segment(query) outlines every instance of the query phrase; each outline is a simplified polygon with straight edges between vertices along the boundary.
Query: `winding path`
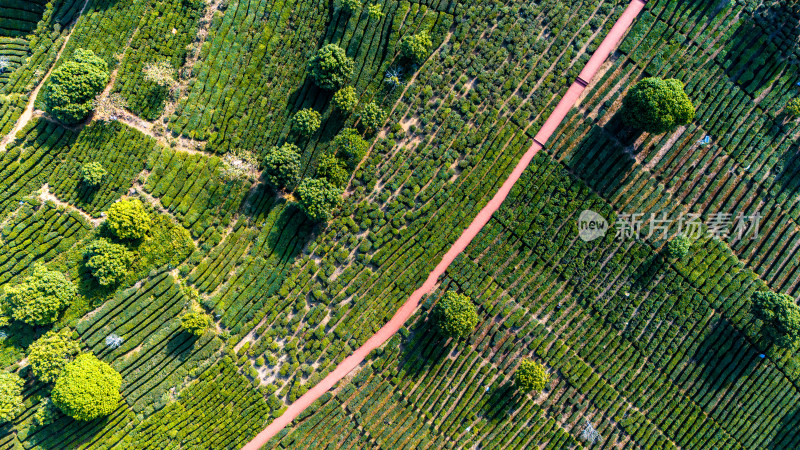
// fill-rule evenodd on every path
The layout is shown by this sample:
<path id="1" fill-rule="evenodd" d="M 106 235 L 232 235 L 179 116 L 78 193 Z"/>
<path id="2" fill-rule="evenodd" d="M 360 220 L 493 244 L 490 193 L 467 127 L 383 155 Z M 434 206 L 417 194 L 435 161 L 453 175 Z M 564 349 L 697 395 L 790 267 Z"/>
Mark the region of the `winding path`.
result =
<path id="1" fill-rule="evenodd" d="M 534 138 L 534 142 L 494 196 L 478 214 L 473 221 L 445 254 L 420 288 L 413 293 L 390 320 L 383 327 L 352 354 L 344 360 L 327 376 L 288 407 L 285 412 L 244 446 L 242 450 L 258 450 L 270 439 L 288 425 L 309 406 L 359 365 L 371 351 L 381 346 L 398 331 L 417 309 L 422 297 L 433 290 L 439 278 L 453 261 L 467 246 L 486 224 L 494 212 L 498 210 L 503 201 L 536 154 L 555 131 L 570 110 L 577 102 L 589 82 L 609 56 L 617 47 L 628 29 L 644 7 L 646 0 L 632 0 L 580 73 L 577 80 L 570 87 Z"/>

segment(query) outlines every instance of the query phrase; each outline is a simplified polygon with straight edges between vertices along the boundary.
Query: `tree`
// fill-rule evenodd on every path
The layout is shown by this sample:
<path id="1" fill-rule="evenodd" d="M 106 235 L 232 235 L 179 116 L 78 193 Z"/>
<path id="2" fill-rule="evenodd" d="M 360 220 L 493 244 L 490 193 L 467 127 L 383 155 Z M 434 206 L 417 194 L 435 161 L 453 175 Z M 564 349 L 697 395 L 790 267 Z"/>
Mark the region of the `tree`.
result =
<path id="1" fill-rule="evenodd" d="M 402 55 L 409 60 L 415 63 L 422 63 L 429 55 L 431 50 L 432 44 L 431 38 L 427 32 L 423 32 L 415 35 L 406 35 L 401 39 L 400 48 Z"/>
<path id="2" fill-rule="evenodd" d="M 292 120 L 292 129 L 303 136 L 309 136 L 319 129 L 321 122 L 321 117 L 320 113 L 310 108 L 305 108 L 296 113 Z"/>
<path id="3" fill-rule="evenodd" d="M 337 91 L 332 98 L 332 104 L 337 110 L 348 113 L 352 113 L 356 109 L 358 102 L 358 98 L 354 87 L 348 86 Z"/>
<path id="4" fill-rule="evenodd" d="M 198 307 L 193 307 L 192 310 L 183 315 L 180 320 L 180 326 L 185 331 L 196 336 L 201 336 L 211 324 L 211 317 L 205 313 Z"/>
<path id="5" fill-rule="evenodd" d="M 386 119 L 386 112 L 378 106 L 375 102 L 371 102 L 365 105 L 361 113 L 361 124 L 368 130 L 373 130 L 381 127 Z"/>
<path id="6" fill-rule="evenodd" d="M 54 422 L 60 413 L 59 409 L 54 404 L 50 398 L 46 398 L 40 402 L 34 413 L 33 418 L 34 423 L 39 426 L 44 426 Z"/>
<path id="7" fill-rule="evenodd" d="M 352 14 L 361 10 L 363 6 L 361 0 L 341 0 L 342 8 L 350 14 Z"/>
<path id="8" fill-rule="evenodd" d="M 354 61 L 347 57 L 345 50 L 334 44 L 327 44 L 318 50 L 308 63 L 308 69 L 312 78 L 320 88 L 328 90 L 335 90 L 349 83 L 354 71 L 355 66 Z"/>
<path id="9" fill-rule="evenodd" d="M 41 381 L 45 383 L 49 383 L 54 382 L 66 364 L 76 355 L 80 352 L 80 344 L 76 341 L 72 339 L 64 332 L 56 332 L 51 330 L 31 344 L 28 349 L 28 361 L 34 376 Z"/>
<path id="10" fill-rule="evenodd" d="M 370 19 L 376 20 L 381 18 L 384 16 L 384 12 L 382 11 L 383 5 L 380 3 L 372 3 L 374 4 L 369 4 L 367 8 Z"/>
<path id="11" fill-rule="evenodd" d="M 796 97 L 789 100 L 786 105 L 785 109 L 787 113 L 793 117 L 800 117 L 800 97 Z"/>
<path id="12" fill-rule="evenodd" d="M 86 267 L 90 269 L 91 274 L 95 277 L 100 285 L 105 286 L 111 286 L 123 281 L 127 275 L 130 267 L 134 260 L 134 255 L 124 245 L 113 243 L 103 238 L 99 238 L 91 242 L 87 247 L 84 253 L 86 259 Z"/>
<path id="13" fill-rule="evenodd" d="M 680 235 L 675 237 L 668 242 L 666 246 L 666 254 L 668 258 L 673 259 L 682 259 L 688 255 L 691 246 L 691 242 L 690 238 L 684 235 Z"/>
<path id="14" fill-rule="evenodd" d="M 546 371 L 545 367 L 540 364 L 529 359 L 523 359 L 516 371 L 515 376 L 515 382 L 519 388 L 526 392 L 534 391 L 535 392 L 539 392 L 543 390 L 549 381 L 549 376 Z"/>
<path id="15" fill-rule="evenodd" d="M 780 294 L 770 291 L 760 291 L 753 294 L 751 310 L 755 317 L 764 322 L 764 331 L 778 346 L 792 350 L 800 343 L 800 307 L 794 301 L 792 297 L 786 294 Z"/>
<path id="16" fill-rule="evenodd" d="M 347 171 L 340 160 L 333 155 L 325 154 L 320 159 L 317 169 L 317 176 L 328 181 L 336 187 L 342 187 L 347 183 L 349 176 Z"/>
<path id="17" fill-rule="evenodd" d="M 122 400 L 120 389 L 122 381 L 121 375 L 108 364 L 99 360 L 96 356 L 90 353 L 85 353 L 80 355 L 66 366 L 57 380 L 51 394 L 52 401 L 65 414 L 81 421 L 89 421 L 109 414 L 114 411 Z"/>
<path id="18" fill-rule="evenodd" d="M 298 181 L 300 170 L 300 149 L 296 146 L 286 142 L 282 147 L 273 147 L 267 154 L 264 159 L 265 175 L 268 182 L 273 186 L 277 188 L 281 188 L 293 185 Z"/>
<path id="19" fill-rule="evenodd" d="M 57 67 L 50 76 L 43 90 L 43 99 L 46 111 L 59 120 L 68 124 L 75 124 L 85 119 L 94 108 L 94 98 L 104 89 L 109 77 L 107 63 L 97 56 L 90 50 L 77 49 L 71 60 Z"/>
<path id="20" fill-rule="evenodd" d="M 10 313 L 10 318 L 32 325 L 45 325 L 54 322 L 62 311 L 70 305 L 77 292 L 76 286 L 62 273 L 48 270 L 42 266 L 36 266 L 31 275 L 27 276 L 18 284 L 6 288 L 5 295 L 2 301 L 6 314 Z"/>
<path id="21" fill-rule="evenodd" d="M 125 240 L 137 240 L 142 238 L 149 232 L 152 222 L 152 218 L 145 208 L 142 202 L 138 199 L 126 199 L 113 204 L 107 211 L 107 223 L 111 231 L 119 238 Z"/>
<path id="22" fill-rule="evenodd" d="M 81 169 L 81 180 L 89 186 L 95 186 L 99 185 L 104 177 L 106 176 L 107 172 L 101 164 L 97 162 L 90 162 L 83 165 Z"/>
<path id="23" fill-rule="evenodd" d="M 684 91 L 682 83 L 676 79 L 644 78 L 632 88 L 623 101 L 623 116 L 628 124 L 634 127 L 650 133 L 659 134 L 672 130 L 678 126 L 690 123 L 695 115 L 695 110 L 690 100 Z"/>
<path id="24" fill-rule="evenodd" d="M 336 187 L 326 180 L 314 179 L 305 179 L 296 190 L 299 199 L 299 203 L 301 207 L 310 219 L 314 221 L 322 221 L 326 220 L 331 216 L 332 210 L 339 206 L 342 201 L 342 190 Z"/>
<path id="25" fill-rule="evenodd" d="M 436 305 L 433 311 L 437 327 L 442 334 L 449 337 L 458 338 L 462 338 L 468 336 L 474 329 L 478 322 L 478 315 L 475 307 L 470 298 L 465 295 L 452 291 L 448 291 Z"/>
<path id="26" fill-rule="evenodd" d="M 10 422 L 16 418 L 18 414 L 24 410 L 23 399 L 21 393 L 23 384 L 23 380 L 18 375 L 2 371 L 0 374 L 0 423 Z"/>
<path id="27" fill-rule="evenodd" d="M 364 140 L 356 129 L 350 128 L 345 128 L 335 137 L 333 142 L 338 154 L 344 157 L 344 158 L 351 167 L 356 165 L 364 156 L 369 146 L 368 142 Z"/>

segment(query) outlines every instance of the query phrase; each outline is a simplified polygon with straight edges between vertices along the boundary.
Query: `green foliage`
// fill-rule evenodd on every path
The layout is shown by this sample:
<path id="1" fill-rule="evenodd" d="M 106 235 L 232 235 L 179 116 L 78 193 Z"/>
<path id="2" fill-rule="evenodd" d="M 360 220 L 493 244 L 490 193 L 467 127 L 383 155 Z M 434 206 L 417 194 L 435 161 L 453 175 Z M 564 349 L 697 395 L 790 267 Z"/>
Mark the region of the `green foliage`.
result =
<path id="1" fill-rule="evenodd" d="M 341 5 L 344 10 L 351 14 L 360 11 L 363 6 L 361 0 L 341 0 Z"/>
<path id="2" fill-rule="evenodd" d="M 433 44 L 431 38 L 427 32 L 423 32 L 415 35 L 406 35 L 401 39 L 400 46 L 401 52 L 404 57 L 416 63 L 422 63 L 429 55 Z"/>
<path id="3" fill-rule="evenodd" d="M 359 132 L 353 128 L 345 128 L 335 137 L 333 143 L 338 155 L 340 155 L 347 161 L 350 166 L 355 166 L 364 156 L 369 146 L 368 142 L 362 138 Z"/>
<path id="4" fill-rule="evenodd" d="M 326 154 L 321 157 L 317 169 L 317 177 L 328 181 L 333 185 L 337 187 L 342 187 L 348 182 L 349 174 L 341 161 L 333 155 Z"/>
<path id="5" fill-rule="evenodd" d="M 102 180 L 107 174 L 107 172 L 102 165 L 98 162 L 88 162 L 81 167 L 81 180 L 89 186 L 96 186 L 100 184 Z"/>
<path id="6" fill-rule="evenodd" d="M 72 60 L 66 62 L 55 69 L 49 78 L 43 90 L 43 98 L 47 112 L 57 119 L 68 124 L 75 124 L 86 118 L 93 109 L 95 97 L 104 89 L 109 77 L 107 64 L 90 50 L 77 49 Z"/>
<path id="7" fill-rule="evenodd" d="M 515 373 L 515 381 L 517 386 L 522 390 L 526 392 L 534 391 L 535 392 L 540 392 L 545 388 L 550 379 L 548 374 L 544 366 L 536 362 L 529 359 L 523 359 L 520 364 Z"/>
<path id="8" fill-rule="evenodd" d="M 354 112 L 358 104 L 358 97 L 354 87 L 352 86 L 346 86 L 335 93 L 332 99 L 332 104 L 337 110 L 348 113 Z"/>
<path id="9" fill-rule="evenodd" d="M 792 350 L 800 344 L 800 307 L 795 303 L 793 298 L 786 294 L 780 294 L 770 291 L 761 291 L 753 293 L 751 313 L 764 322 L 764 331 L 778 346 Z"/>
<path id="10" fill-rule="evenodd" d="M 627 123 L 634 127 L 650 133 L 659 134 L 672 130 L 678 126 L 690 123 L 695 115 L 694 106 L 684 91 L 683 85 L 680 80 L 674 79 L 646 78 L 638 82 L 630 91 L 623 100 L 623 114 Z"/>
<path id="11" fill-rule="evenodd" d="M 21 394 L 23 381 L 17 374 L 8 373 L 9 372 L 0 372 L 0 424 L 14 420 L 20 412 L 24 409 L 23 402 L 23 398 Z"/>
<path id="12" fill-rule="evenodd" d="M 360 114 L 362 125 L 368 130 L 374 130 L 381 127 L 386 120 L 387 116 L 386 112 L 378 105 L 374 102 L 366 104 Z"/>
<path id="13" fill-rule="evenodd" d="M 33 420 L 36 425 L 41 426 L 45 426 L 53 423 L 60 414 L 61 413 L 49 397 L 40 402 L 33 415 Z"/>
<path id="14" fill-rule="evenodd" d="M 295 145 L 290 143 L 286 143 L 279 147 L 273 147 L 266 155 L 263 161 L 264 167 L 264 171 L 267 181 L 273 186 L 277 188 L 282 188 L 293 185 L 297 182 L 300 171 L 300 149 Z"/>
<path id="15" fill-rule="evenodd" d="M 106 222 L 110 230 L 119 238 L 125 240 L 137 240 L 142 238 L 149 232 L 152 222 L 151 217 L 139 199 L 122 200 L 114 204 L 108 209 Z"/>
<path id="16" fill-rule="evenodd" d="M 308 63 L 308 69 L 312 78 L 320 88 L 328 90 L 335 90 L 349 83 L 353 75 L 355 64 L 351 59 L 347 57 L 345 50 L 334 44 L 327 44 L 318 50 Z"/>
<path id="17" fill-rule="evenodd" d="M 68 337 L 69 329 L 65 329 L 60 332 L 50 331 L 43 336 L 32 343 L 28 349 L 28 361 L 34 376 L 41 381 L 45 383 L 53 383 L 69 360 L 80 352 L 80 343 Z"/>
<path id="18" fill-rule="evenodd" d="M 690 248 L 692 243 L 690 237 L 683 235 L 679 235 L 667 242 L 666 247 L 666 254 L 668 258 L 673 259 L 682 259 L 688 255 Z"/>
<path id="19" fill-rule="evenodd" d="M 78 420 L 87 421 L 108 415 L 115 410 L 123 398 L 119 392 L 122 382 L 122 376 L 106 363 L 101 361 L 91 353 L 85 353 L 80 355 L 67 365 L 58 378 L 52 391 L 52 401 L 63 413 Z"/>
<path id="20" fill-rule="evenodd" d="M 449 337 L 458 338 L 462 338 L 467 336 L 473 331 L 477 324 L 479 319 L 475 306 L 468 296 L 453 291 L 448 291 L 436 305 L 433 312 L 437 327 L 442 334 Z"/>
<path id="21" fill-rule="evenodd" d="M 323 221 L 331 217 L 332 210 L 339 206 L 342 201 L 342 190 L 325 180 L 306 178 L 297 188 L 296 193 L 298 196 L 300 205 L 310 219 L 314 221 Z"/>
<path id="22" fill-rule="evenodd" d="M 786 105 L 785 109 L 787 113 L 793 117 L 800 117 L 800 97 L 796 97 L 789 100 Z"/>
<path id="23" fill-rule="evenodd" d="M 105 286 L 109 286 L 114 285 L 124 280 L 134 260 L 134 254 L 127 249 L 124 245 L 113 243 L 103 238 L 99 238 L 91 242 L 87 247 L 84 254 L 86 261 L 86 267 L 90 269 L 91 274 L 95 277 L 100 285 Z"/>
<path id="24" fill-rule="evenodd" d="M 380 3 L 372 3 L 374 4 L 369 4 L 367 8 L 369 17 L 374 20 L 382 18 L 385 14 L 382 9 L 383 9 L 383 5 Z"/>
<path id="25" fill-rule="evenodd" d="M 185 331 L 196 336 L 201 336 L 211 324 L 211 317 L 207 314 L 203 312 L 198 307 L 186 313 L 181 317 L 180 322 L 181 328 Z"/>
<path id="26" fill-rule="evenodd" d="M 321 114 L 312 108 L 305 108 L 296 113 L 292 121 L 292 129 L 303 136 L 311 136 L 314 132 L 318 130 L 321 124 Z"/>
<path id="27" fill-rule="evenodd" d="M 32 274 L 24 278 L 20 283 L 6 288 L 4 297 L 2 301 L 5 315 L 30 325 L 44 325 L 54 322 L 60 313 L 71 304 L 77 292 L 76 286 L 63 274 L 57 271 L 51 271 L 40 265 L 34 268 Z"/>

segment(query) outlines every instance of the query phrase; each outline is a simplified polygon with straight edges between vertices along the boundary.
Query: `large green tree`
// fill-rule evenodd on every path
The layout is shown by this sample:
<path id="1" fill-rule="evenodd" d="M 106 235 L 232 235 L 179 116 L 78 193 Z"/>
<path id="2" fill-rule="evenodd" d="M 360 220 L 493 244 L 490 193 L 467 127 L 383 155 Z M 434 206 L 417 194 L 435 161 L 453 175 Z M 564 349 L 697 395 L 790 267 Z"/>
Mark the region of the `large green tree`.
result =
<path id="1" fill-rule="evenodd" d="M 352 78 L 355 67 L 354 61 L 347 57 L 345 50 L 334 44 L 327 44 L 318 50 L 308 63 L 308 67 L 311 77 L 320 88 L 328 90 L 336 90 L 347 84 Z"/>
<path id="2" fill-rule="evenodd" d="M 776 345 L 789 349 L 795 349 L 800 343 L 800 307 L 795 303 L 793 298 L 786 294 L 780 294 L 770 291 L 761 291 L 753 293 L 751 313 L 764 322 L 764 332 Z"/>
<path id="3" fill-rule="evenodd" d="M 57 379 L 52 392 L 52 401 L 64 413 L 78 420 L 87 421 L 108 415 L 116 409 L 122 399 L 120 392 L 122 376 L 109 365 L 90 353 L 84 353 L 68 364 Z"/>
<path id="4" fill-rule="evenodd" d="M 80 352 L 80 344 L 68 336 L 65 331 L 60 332 L 50 331 L 43 336 L 32 343 L 28 349 L 28 362 L 34 376 L 44 383 L 50 383 L 55 381 L 66 364 L 76 355 Z"/>
<path id="5" fill-rule="evenodd" d="M 549 376 L 546 371 L 545 367 L 538 363 L 529 359 L 523 359 L 520 364 L 515 373 L 515 382 L 520 389 L 526 392 L 534 391 L 535 392 L 539 392 L 543 390 L 549 381 Z"/>
<path id="6" fill-rule="evenodd" d="M 81 171 L 81 179 L 86 185 L 91 186 L 96 186 L 100 184 L 102 180 L 107 174 L 107 172 L 102 165 L 98 162 L 88 162 L 82 166 Z"/>
<path id="7" fill-rule="evenodd" d="M 360 114 L 361 122 L 366 129 L 371 131 L 381 127 L 386 120 L 387 116 L 386 112 L 378 105 L 374 102 L 370 102 L 364 106 Z"/>
<path id="8" fill-rule="evenodd" d="M 335 93 L 332 99 L 332 103 L 335 108 L 340 111 L 349 113 L 354 112 L 358 103 L 358 97 L 354 87 L 350 86 L 346 86 Z"/>
<path id="9" fill-rule="evenodd" d="M 475 328 L 478 322 L 478 315 L 475 306 L 468 296 L 453 291 L 448 291 L 436 305 L 433 311 L 436 324 L 439 330 L 443 335 L 455 338 L 462 338 L 468 336 Z"/>
<path id="10" fill-rule="evenodd" d="M 352 167 L 356 165 L 364 156 L 369 146 L 368 142 L 364 140 L 358 131 L 353 128 L 345 128 L 339 132 L 334 139 L 333 143 L 338 155 L 342 158 Z"/>
<path id="11" fill-rule="evenodd" d="M 321 127 L 321 114 L 312 108 L 305 108 L 296 113 L 292 120 L 292 129 L 302 136 L 310 136 Z"/>
<path id="12" fill-rule="evenodd" d="M 683 85 L 678 79 L 645 78 L 638 82 L 630 91 L 623 100 L 623 116 L 628 124 L 644 131 L 656 134 L 660 134 L 691 122 L 695 115 L 694 106 L 684 91 Z"/>
<path id="13" fill-rule="evenodd" d="M 124 280 L 128 273 L 131 265 L 134 260 L 134 254 L 125 247 L 124 245 L 113 243 L 103 238 L 99 238 L 89 243 L 84 253 L 86 260 L 86 267 L 90 269 L 91 274 L 95 277 L 100 285 L 107 286 L 114 285 Z"/>
<path id="14" fill-rule="evenodd" d="M 143 238 L 150 230 L 152 223 L 152 218 L 139 199 L 126 199 L 115 203 L 107 210 L 107 223 L 110 230 L 119 238 L 125 240 L 137 240 Z"/>
<path id="15" fill-rule="evenodd" d="M 270 184 L 276 188 L 282 188 L 293 185 L 297 182 L 300 172 L 300 150 L 295 144 L 286 143 L 280 147 L 273 147 L 266 155 L 263 162 L 265 168 L 264 173 L 267 180 Z"/>
<path id="16" fill-rule="evenodd" d="M 307 178 L 297 188 L 296 193 L 299 199 L 299 203 L 301 207 L 310 219 L 314 221 L 323 221 L 330 218 L 332 211 L 342 203 L 342 190 L 325 180 Z"/>
<path id="17" fill-rule="evenodd" d="M 0 371 L 0 424 L 14 420 L 17 416 L 24 408 L 22 395 L 21 395 L 23 380 L 16 374 Z"/>
<path id="18" fill-rule="evenodd" d="M 181 328 L 185 331 L 196 336 L 201 336 L 211 324 L 211 317 L 197 307 L 181 316 L 180 322 Z"/>
<path id="19" fill-rule="evenodd" d="M 43 89 L 43 99 L 46 111 L 59 120 L 68 124 L 75 124 L 85 119 L 94 108 L 94 99 L 105 87 L 109 79 L 108 68 L 106 62 L 97 56 L 90 50 L 77 49 L 71 60 L 60 65 L 53 71 Z"/>
<path id="20" fill-rule="evenodd" d="M 19 283 L 6 288 L 4 296 L 0 300 L 4 314 L 8 317 L 32 325 L 44 325 L 54 322 L 62 311 L 70 305 L 77 292 L 76 286 L 63 274 L 57 271 L 51 271 L 42 266 L 36 266 L 33 270 L 32 274 L 22 279 Z"/>
<path id="21" fill-rule="evenodd" d="M 666 254 L 669 259 L 682 259 L 688 255 L 691 245 L 691 240 L 688 236 L 682 235 L 678 235 L 667 242 L 666 247 Z"/>
<path id="22" fill-rule="evenodd" d="M 400 46 L 401 52 L 404 57 L 416 63 L 421 63 L 429 56 L 432 45 L 432 39 L 426 31 L 421 33 L 412 35 L 406 35 L 401 39 Z"/>

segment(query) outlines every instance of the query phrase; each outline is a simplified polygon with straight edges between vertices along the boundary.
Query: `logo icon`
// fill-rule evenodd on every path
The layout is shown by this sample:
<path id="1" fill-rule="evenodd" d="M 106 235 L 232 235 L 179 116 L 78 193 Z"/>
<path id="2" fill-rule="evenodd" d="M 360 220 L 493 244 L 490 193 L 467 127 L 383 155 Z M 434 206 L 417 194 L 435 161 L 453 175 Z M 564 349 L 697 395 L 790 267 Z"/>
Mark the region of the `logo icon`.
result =
<path id="1" fill-rule="evenodd" d="M 603 237 L 608 229 L 608 223 L 604 217 L 597 213 L 591 210 L 583 210 L 580 214 L 578 220 L 578 232 L 579 236 L 583 241 L 588 242 Z"/>

